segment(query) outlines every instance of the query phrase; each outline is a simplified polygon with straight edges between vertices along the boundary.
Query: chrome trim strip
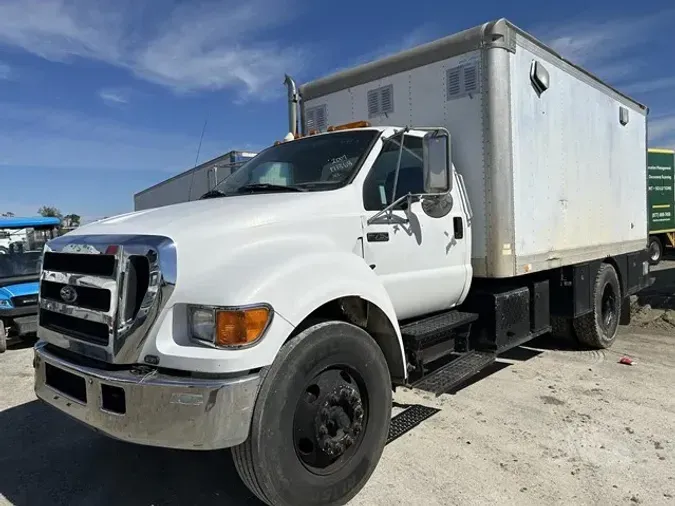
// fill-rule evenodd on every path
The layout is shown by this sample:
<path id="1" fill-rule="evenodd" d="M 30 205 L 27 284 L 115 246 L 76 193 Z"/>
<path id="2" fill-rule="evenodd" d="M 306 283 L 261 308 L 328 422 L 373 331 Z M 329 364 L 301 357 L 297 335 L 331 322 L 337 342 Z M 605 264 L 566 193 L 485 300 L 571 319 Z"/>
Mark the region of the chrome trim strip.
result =
<path id="1" fill-rule="evenodd" d="M 47 281 L 75 286 L 107 289 L 111 291 L 114 291 L 116 287 L 115 279 L 102 276 L 96 276 L 74 273 L 43 270 L 40 276 L 41 281 Z"/>
<path id="2" fill-rule="evenodd" d="M 74 317 L 107 325 L 110 328 L 114 323 L 114 318 L 108 314 L 98 311 L 81 307 L 70 305 L 50 299 L 40 298 L 39 305 L 40 309 L 44 309 L 65 315 Z"/>

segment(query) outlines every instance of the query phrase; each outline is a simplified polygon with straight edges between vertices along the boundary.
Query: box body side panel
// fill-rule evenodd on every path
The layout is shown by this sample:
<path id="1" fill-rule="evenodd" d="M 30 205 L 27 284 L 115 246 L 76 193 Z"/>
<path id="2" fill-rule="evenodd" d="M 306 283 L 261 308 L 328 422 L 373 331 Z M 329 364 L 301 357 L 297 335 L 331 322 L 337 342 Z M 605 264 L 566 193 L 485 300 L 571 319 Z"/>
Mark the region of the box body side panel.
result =
<path id="1" fill-rule="evenodd" d="M 629 120 L 625 125 L 620 122 L 620 108 L 624 106 L 609 93 L 565 70 L 561 61 L 544 51 L 518 43 L 517 52 L 511 55 L 511 106 L 513 141 L 513 175 L 516 275 L 592 260 L 645 248 L 647 237 L 646 194 L 646 113 L 632 108 L 625 108 Z M 538 62 L 550 73 L 549 87 L 539 97 L 529 77 L 533 60 Z"/>

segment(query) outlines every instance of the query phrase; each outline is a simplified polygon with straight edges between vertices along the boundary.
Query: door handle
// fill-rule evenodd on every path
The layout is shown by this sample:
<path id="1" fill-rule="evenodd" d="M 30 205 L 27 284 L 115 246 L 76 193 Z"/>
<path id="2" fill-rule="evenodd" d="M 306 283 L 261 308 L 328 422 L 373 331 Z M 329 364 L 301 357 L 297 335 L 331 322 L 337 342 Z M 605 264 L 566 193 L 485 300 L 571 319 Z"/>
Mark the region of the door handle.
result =
<path id="1" fill-rule="evenodd" d="M 454 235 L 455 239 L 462 239 L 463 237 L 463 221 L 461 217 L 453 217 Z"/>

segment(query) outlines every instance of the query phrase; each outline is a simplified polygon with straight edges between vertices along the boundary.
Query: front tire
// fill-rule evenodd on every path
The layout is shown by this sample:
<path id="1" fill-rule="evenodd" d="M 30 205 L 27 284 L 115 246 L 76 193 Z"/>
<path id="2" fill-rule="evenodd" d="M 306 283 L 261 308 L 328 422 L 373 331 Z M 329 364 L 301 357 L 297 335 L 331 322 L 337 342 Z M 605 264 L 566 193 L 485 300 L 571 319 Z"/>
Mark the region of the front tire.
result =
<path id="1" fill-rule="evenodd" d="M 384 448 L 390 424 L 392 395 L 390 374 L 383 352 L 369 334 L 360 328 L 344 322 L 333 321 L 312 325 L 284 345 L 263 379 L 255 405 L 249 437 L 244 443 L 232 449 L 235 466 L 242 480 L 259 499 L 272 506 L 320 506 L 345 504 L 361 490 L 375 469 Z"/>
<path id="2" fill-rule="evenodd" d="M 621 318 L 621 291 L 618 276 L 613 266 L 605 263 L 599 269 L 594 283 L 592 311 L 574 320 L 574 328 L 580 342 L 592 348 L 603 349 L 611 347 L 615 341 L 618 330 L 618 325 Z"/>

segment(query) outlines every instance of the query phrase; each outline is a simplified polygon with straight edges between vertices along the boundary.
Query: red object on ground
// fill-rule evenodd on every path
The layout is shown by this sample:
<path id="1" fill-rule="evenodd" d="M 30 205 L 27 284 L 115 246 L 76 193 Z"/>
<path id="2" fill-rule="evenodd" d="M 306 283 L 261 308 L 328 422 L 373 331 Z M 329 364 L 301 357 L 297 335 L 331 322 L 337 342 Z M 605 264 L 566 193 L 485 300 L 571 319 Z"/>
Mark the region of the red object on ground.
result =
<path id="1" fill-rule="evenodd" d="M 626 365 L 633 365 L 634 363 L 632 359 L 630 357 L 624 356 L 619 361 L 619 363 Z"/>

